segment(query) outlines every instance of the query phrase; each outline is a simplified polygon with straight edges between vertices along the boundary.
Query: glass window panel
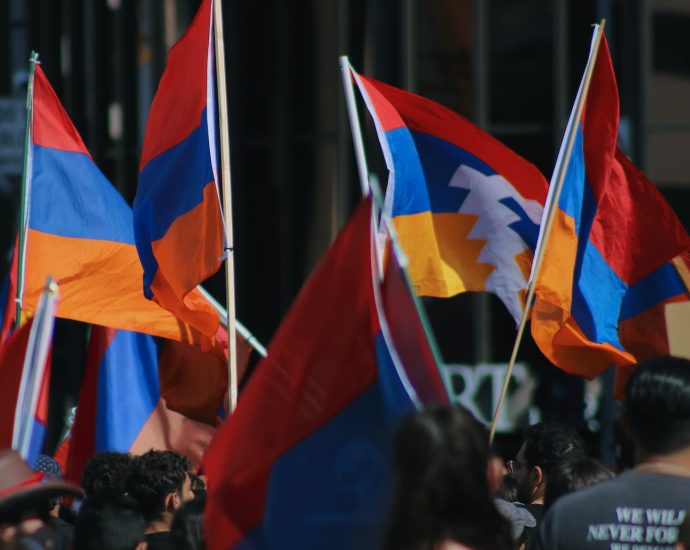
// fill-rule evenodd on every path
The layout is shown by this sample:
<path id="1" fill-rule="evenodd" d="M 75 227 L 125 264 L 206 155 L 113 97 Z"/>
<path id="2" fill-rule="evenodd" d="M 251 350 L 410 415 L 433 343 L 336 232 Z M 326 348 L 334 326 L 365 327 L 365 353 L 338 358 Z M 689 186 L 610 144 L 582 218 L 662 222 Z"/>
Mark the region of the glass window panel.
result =
<path id="1" fill-rule="evenodd" d="M 521 123 L 539 123 L 550 124 L 553 114 L 553 94 L 552 90 L 553 74 L 552 60 L 553 50 L 553 3 L 534 0 L 516 2 L 512 0 L 492 0 L 490 4 L 488 33 L 489 41 L 489 64 L 490 120 L 492 124 Z"/>
<path id="2" fill-rule="evenodd" d="M 683 132 L 674 131 L 660 132 L 653 132 L 648 135 L 647 145 L 648 175 L 653 182 L 658 185 L 664 185 L 685 186 L 690 185 L 690 173 L 687 160 L 690 149 L 690 130 Z"/>
<path id="3" fill-rule="evenodd" d="M 447 106 L 466 117 L 470 117 L 472 113 L 472 69 L 473 35 L 473 13 L 471 0 L 430 0 L 417 3 L 418 52 L 418 70 L 417 93 Z"/>

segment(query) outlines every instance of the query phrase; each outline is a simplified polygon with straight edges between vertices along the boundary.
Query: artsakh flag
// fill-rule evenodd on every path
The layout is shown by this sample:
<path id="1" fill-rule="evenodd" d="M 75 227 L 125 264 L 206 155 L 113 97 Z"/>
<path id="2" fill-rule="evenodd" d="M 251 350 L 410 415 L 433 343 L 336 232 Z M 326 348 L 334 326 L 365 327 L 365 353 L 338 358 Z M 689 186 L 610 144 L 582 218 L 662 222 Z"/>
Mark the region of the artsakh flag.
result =
<path id="1" fill-rule="evenodd" d="M 224 232 L 217 181 L 216 111 L 214 89 L 214 61 L 212 23 L 212 0 L 204 0 L 190 27 L 169 53 L 167 65 L 149 113 L 140 167 L 139 183 L 134 203 L 134 229 L 137 248 L 144 271 L 143 283 L 145 295 L 209 336 L 215 335 L 219 325 L 218 315 L 211 307 L 192 299 L 192 290 L 219 269 L 223 258 Z"/>
<path id="2" fill-rule="evenodd" d="M 454 112 L 430 100 L 352 72 L 375 124 L 390 175 L 386 196 L 387 208 L 409 262 L 408 270 L 417 295 L 447 297 L 466 291 L 490 291 L 500 298 L 517 322 L 523 313 L 524 295 L 547 191 L 547 182 L 537 168 L 488 134 Z"/>
<path id="3" fill-rule="evenodd" d="M 61 295 L 56 316 L 107 326 L 144 332 L 197 345 L 207 350 L 213 348 L 222 356 L 222 346 L 161 307 L 145 298 L 141 287 L 142 269 L 135 247 L 131 209 L 95 165 L 84 144 L 49 84 L 39 65 L 35 68 L 31 157 L 29 178 L 27 242 L 24 273 L 23 312 L 34 313 L 48 274 L 53 275 L 59 286 Z M 209 303 L 197 292 L 187 298 L 204 307 Z M 12 309 L 9 322 L 13 322 L 14 314 Z"/>
<path id="4" fill-rule="evenodd" d="M 189 457 L 193 464 L 198 463 L 217 425 L 218 413 L 222 408 L 227 384 L 227 363 L 213 355 L 182 343 L 155 338 L 149 335 L 94 326 L 92 330 L 86 366 L 70 441 L 67 470 L 67 479 L 78 483 L 85 463 L 93 454 L 103 451 L 130 452 L 137 455 L 152 448 L 173 450 Z M 247 345 L 237 348 L 244 352 L 239 359 L 240 367 L 246 367 L 249 351 Z"/>
<path id="5" fill-rule="evenodd" d="M 415 317 L 407 318 L 412 328 L 403 334 L 385 316 L 398 306 L 396 313 L 414 310 L 408 288 L 399 279 L 389 279 L 384 290 L 379 282 L 370 200 L 364 200 L 303 287 L 270 344 L 268 357 L 259 364 L 240 397 L 237 410 L 217 431 L 203 459 L 202 469 L 209 476 L 204 528 L 208 549 L 247 548 L 321 549 L 326 548 L 379 548 L 390 492 L 391 442 L 400 418 L 422 404 L 448 402 L 429 344 L 416 325 Z M 399 352 L 395 345 L 402 338 L 409 338 L 407 349 Z M 395 277 L 397 265 L 391 260 L 388 277 Z M 418 392 L 414 381 L 428 380 Z"/>
<path id="6" fill-rule="evenodd" d="M 572 114 L 569 126 L 576 134 L 570 158 L 561 155 L 568 163 L 562 190 L 558 198 L 553 226 L 547 241 L 543 264 L 536 283 L 536 298 L 532 318 L 532 334 L 543 353 L 555 364 L 567 372 L 592 378 L 612 364 L 628 368 L 650 351 L 660 353 L 667 349 L 662 307 L 666 302 L 687 299 L 686 290 L 670 261 L 688 249 L 690 238 L 670 207 L 655 188 L 616 147 L 619 106 L 617 87 L 606 41 L 603 34 L 599 48 L 589 59 L 595 63 L 580 122 Z"/>

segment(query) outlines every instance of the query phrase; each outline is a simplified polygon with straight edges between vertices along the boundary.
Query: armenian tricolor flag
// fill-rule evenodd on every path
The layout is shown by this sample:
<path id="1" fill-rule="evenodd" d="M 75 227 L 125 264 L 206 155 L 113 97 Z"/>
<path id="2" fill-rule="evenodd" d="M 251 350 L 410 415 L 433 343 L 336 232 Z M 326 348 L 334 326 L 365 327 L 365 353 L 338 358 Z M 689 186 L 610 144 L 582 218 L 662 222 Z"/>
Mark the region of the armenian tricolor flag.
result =
<path id="1" fill-rule="evenodd" d="M 213 337 L 219 325 L 218 315 L 211 307 L 193 299 L 192 290 L 220 268 L 224 253 L 224 229 L 218 189 L 216 107 L 214 84 L 214 58 L 212 24 L 212 0 L 204 0 L 191 25 L 169 53 L 167 65 L 149 113 L 141 161 L 139 182 L 134 204 L 134 226 L 137 248 L 144 270 L 143 285 L 145 295 L 204 333 Z"/>
<path id="2" fill-rule="evenodd" d="M 145 298 L 141 287 L 142 269 L 134 242 L 132 214 L 129 206 L 96 166 L 77 131 L 68 117 L 40 67 L 36 66 L 33 87 L 33 113 L 27 195 L 26 251 L 24 255 L 21 299 L 23 311 L 31 315 L 35 310 L 47 276 L 52 274 L 61 290 L 57 316 L 112 327 L 148 333 L 201 346 L 206 349 L 219 346 L 212 339 L 183 322 L 168 311 Z M 207 308 L 208 302 L 197 292 L 187 298 Z M 10 307 L 4 322 L 13 322 L 13 313 Z"/>
<path id="3" fill-rule="evenodd" d="M 616 147 L 619 106 L 616 82 L 605 37 L 602 35 L 597 49 L 596 32 L 588 65 L 594 63 L 588 94 L 584 95 L 584 77 L 565 137 L 573 133 L 571 154 L 563 147 L 558 161 L 566 170 L 561 193 L 549 201 L 555 210 L 551 232 L 546 238 L 543 263 L 536 280 L 536 297 L 532 319 L 532 334 L 543 353 L 555 364 L 567 372 L 592 378 L 612 364 L 628 368 L 646 354 L 668 352 L 662 309 L 666 302 L 687 299 L 687 290 L 670 262 L 690 247 L 690 238 L 670 207 L 655 188 Z M 583 101 L 581 120 L 577 118 L 578 104 Z"/>
<path id="4" fill-rule="evenodd" d="M 217 431 L 203 459 L 202 469 L 208 476 L 209 491 L 205 512 L 205 537 L 208 548 L 282 548 L 317 549 L 334 547 L 379 548 L 390 492 L 391 442 L 400 418 L 425 403 L 447 403 L 447 396 L 427 340 L 416 324 L 416 315 L 407 318 L 408 328 L 401 334 L 385 315 L 400 306 L 396 313 L 415 310 L 408 286 L 396 274 L 397 264 L 391 260 L 385 289 L 381 288 L 369 199 L 364 200 L 303 287 L 271 343 L 268 355 L 259 365 L 241 395 L 237 410 Z M 407 349 L 398 353 L 400 339 L 406 339 Z M 426 380 L 423 389 L 415 387 L 415 380 Z"/>

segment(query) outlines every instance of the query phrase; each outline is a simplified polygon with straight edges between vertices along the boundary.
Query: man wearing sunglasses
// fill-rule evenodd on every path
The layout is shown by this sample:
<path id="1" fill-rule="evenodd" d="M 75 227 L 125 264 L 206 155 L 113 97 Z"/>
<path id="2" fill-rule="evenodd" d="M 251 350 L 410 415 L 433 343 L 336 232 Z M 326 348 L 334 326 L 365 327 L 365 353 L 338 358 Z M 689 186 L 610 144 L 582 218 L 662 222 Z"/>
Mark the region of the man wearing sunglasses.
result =
<path id="1" fill-rule="evenodd" d="M 528 538 L 527 549 L 531 548 L 536 537 L 536 532 L 543 513 L 544 492 L 548 475 L 552 468 L 564 460 L 583 457 L 586 455 L 583 441 L 574 429 L 557 423 L 540 423 L 528 427 L 525 431 L 523 443 L 515 459 L 508 462 L 508 469 L 517 486 L 517 500 L 524 505 L 530 511 L 537 521 L 537 527 L 527 527 L 527 534 Z"/>

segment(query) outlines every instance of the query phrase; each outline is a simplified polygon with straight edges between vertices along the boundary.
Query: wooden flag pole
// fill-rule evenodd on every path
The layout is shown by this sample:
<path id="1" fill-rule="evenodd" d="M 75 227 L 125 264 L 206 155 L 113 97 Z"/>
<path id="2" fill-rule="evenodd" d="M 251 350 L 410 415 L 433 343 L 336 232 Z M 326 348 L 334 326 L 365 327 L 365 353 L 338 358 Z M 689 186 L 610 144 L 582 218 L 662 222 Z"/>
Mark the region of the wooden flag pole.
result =
<path id="1" fill-rule="evenodd" d="M 15 301 L 16 305 L 14 327 L 19 328 L 21 321 L 22 305 L 25 282 L 24 272 L 25 268 L 26 250 L 28 227 L 28 208 L 30 195 L 32 148 L 32 130 L 35 66 L 38 62 L 38 52 L 32 51 L 30 55 L 26 105 L 25 139 L 24 144 L 20 218 L 20 222 L 18 234 L 17 281 Z"/>
<path id="2" fill-rule="evenodd" d="M 232 414 L 236 410 L 238 386 L 235 312 L 234 250 L 232 224 L 232 209 L 229 132 L 223 29 L 222 8 L 221 0 L 213 0 L 213 21 L 218 110 L 221 157 L 221 174 L 226 240 L 226 257 L 225 261 L 226 275 L 228 354 L 228 414 Z"/>
<path id="3" fill-rule="evenodd" d="M 526 300 L 508 367 L 491 426 L 489 440 L 493 442 L 497 425 L 505 400 L 509 383 L 526 324 L 532 305 L 537 280 L 555 215 L 560 194 L 564 181 L 578 128 L 598 53 L 605 23 L 603 19 L 600 24 L 596 26 L 591 54 L 586 69 L 581 89 L 578 94 L 574 112 L 568 125 L 562 150 L 563 154 L 559 156 L 551 182 L 549 195 L 543 216 L 544 224 L 544 229 L 538 242 L 528 287 Z"/>

